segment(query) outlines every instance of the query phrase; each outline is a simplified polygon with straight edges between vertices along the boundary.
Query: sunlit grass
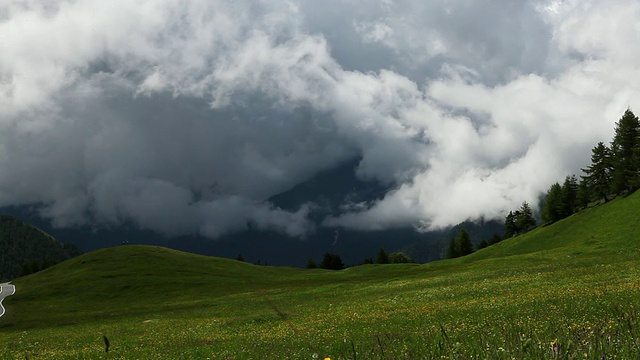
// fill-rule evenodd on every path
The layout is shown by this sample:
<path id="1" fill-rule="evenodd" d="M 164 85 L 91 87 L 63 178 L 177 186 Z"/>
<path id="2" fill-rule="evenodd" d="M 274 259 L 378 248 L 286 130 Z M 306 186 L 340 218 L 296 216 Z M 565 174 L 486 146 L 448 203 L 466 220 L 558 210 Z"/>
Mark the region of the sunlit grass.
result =
<path id="1" fill-rule="evenodd" d="M 0 359 L 155 359 L 325 359 L 513 359 L 629 359 L 640 358 L 640 331 L 637 316 L 640 306 L 640 230 L 636 230 L 639 194 L 601 207 L 590 209 L 559 223 L 499 244 L 465 258 L 424 265 L 367 265 L 338 272 L 284 268 L 260 267 L 229 260 L 208 258 L 152 247 L 120 247 L 89 254 L 35 275 L 15 280 L 17 294 L 5 300 L 8 314 L 0 320 Z M 110 341 L 110 351 L 106 354 L 103 333 Z"/>

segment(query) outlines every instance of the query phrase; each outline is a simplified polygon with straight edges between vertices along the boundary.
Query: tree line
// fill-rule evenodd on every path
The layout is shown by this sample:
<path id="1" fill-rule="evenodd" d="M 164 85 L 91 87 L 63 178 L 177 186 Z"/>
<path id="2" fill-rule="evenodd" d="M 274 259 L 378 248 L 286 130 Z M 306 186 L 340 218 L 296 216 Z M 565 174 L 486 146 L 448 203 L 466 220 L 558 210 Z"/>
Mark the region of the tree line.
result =
<path id="1" fill-rule="evenodd" d="M 545 194 L 540 215 L 543 224 L 550 224 L 567 217 L 594 203 L 607 202 L 617 196 L 629 194 L 640 188 L 640 119 L 628 108 L 616 123 L 614 135 L 608 146 L 603 142 L 599 142 L 591 151 L 591 164 L 581 169 L 583 175 L 577 176 L 573 174 L 566 177 L 561 185 L 559 182 L 553 183 Z M 508 238 L 525 233 L 536 227 L 537 222 L 531 207 L 527 202 L 523 202 L 519 209 L 510 211 L 505 217 L 503 238 Z M 461 229 L 457 237 L 452 237 L 446 252 L 446 258 L 454 258 L 470 254 L 475 250 L 466 229 Z M 492 239 L 483 241 L 478 245 L 478 249 L 495 244 L 503 239 L 498 235 L 494 235 Z"/>
<path id="2" fill-rule="evenodd" d="M 459 257 L 471 254 L 476 250 L 482 249 L 500 242 L 504 239 L 500 234 L 495 234 L 489 239 L 484 239 L 479 243 L 477 247 L 474 247 L 469 234 L 465 228 L 461 228 L 456 237 L 451 237 L 445 254 L 445 258 L 450 259 Z"/>
<path id="3" fill-rule="evenodd" d="M 558 182 L 552 184 L 546 193 L 540 215 L 543 224 L 550 224 L 569 216 L 593 203 L 607 202 L 616 196 L 629 194 L 640 188 L 640 119 L 628 108 L 616 124 L 613 138 L 607 147 L 604 142 L 599 142 L 591 151 L 591 164 L 580 170 L 584 173 L 578 177 L 574 174 L 567 176 L 562 184 Z M 509 212 L 505 219 L 504 226 L 504 237 L 507 238 L 527 232 L 536 226 L 535 218 L 528 203 L 524 202 L 519 210 Z"/>
<path id="4" fill-rule="evenodd" d="M 604 142 L 599 142 L 591 151 L 591 164 L 581 170 L 584 174 L 579 178 L 574 175 L 567 176 L 561 186 L 558 182 L 551 185 L 547 192 L 541 213 L 541 217 L 544 223 L 549 224 L 565 218 L 595 202 L 606 202 L 616 196 L 629 194 L 640 188 L 640 119 L 628 108 L 621 118 L 616 122 L 614 135 L 608 147 Z"/>
<path id="5" fill-rule="evenodd" d="M 311 269 L 318 268 L 332 270 L 340 270 L 345 268 L 346 266 L 339 255 L 331 252 L 326 252 L 322 260 L 318 265 L 313 258 L 309 258 L 306 264 L 306 268 Z M 375 262 L 377 264 L 388 264 L 411 263 L 415 262 L 411 258 L 402 252 L 393 252 L 389 254 L 382 248 L 380 248 Z M 373 258 L 365 258 L 360 265 L 374 264 Z"/>

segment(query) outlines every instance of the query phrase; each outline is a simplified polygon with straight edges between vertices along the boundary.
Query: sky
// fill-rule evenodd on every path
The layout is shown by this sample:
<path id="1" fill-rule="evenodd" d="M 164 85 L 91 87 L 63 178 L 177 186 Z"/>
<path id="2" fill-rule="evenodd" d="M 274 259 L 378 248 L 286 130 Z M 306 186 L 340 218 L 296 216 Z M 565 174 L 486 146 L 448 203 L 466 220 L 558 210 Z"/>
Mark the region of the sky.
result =
<path id="1" fill-rule="evenodd" d="M 90 0 L 76 1 L 2 0 L 0 10 L 0 206 L 37 204 L 41 215 L 58 227 L 134 225 L 170 236 L 195 234 L 213 238 L 247 229 L 247 224 L 300 238 L 322 226 L 368 231 L 410 226 L 423 231 L 443 228 L 466 220 L 499 219 L 526 200 L 535 207 L 551 184 L 589 164 L 590 149 L 599 141 L 609 142 L 616 122 L 627 108 L 640 109 L 640 2 L 633 0 L 523 0 L 505 1 L 483 0 L 322 0 L 190 0 Z M 356 204 L 344 202 L 344 212 L 314 224 L 307 216 L 317 204 L 303 203 L 298 210 L 281 210 L 266 200 L 352 159 L 360 159 L 355 174 L 362 180 L 379 182 L 389 188 L 384 198 Z"/>

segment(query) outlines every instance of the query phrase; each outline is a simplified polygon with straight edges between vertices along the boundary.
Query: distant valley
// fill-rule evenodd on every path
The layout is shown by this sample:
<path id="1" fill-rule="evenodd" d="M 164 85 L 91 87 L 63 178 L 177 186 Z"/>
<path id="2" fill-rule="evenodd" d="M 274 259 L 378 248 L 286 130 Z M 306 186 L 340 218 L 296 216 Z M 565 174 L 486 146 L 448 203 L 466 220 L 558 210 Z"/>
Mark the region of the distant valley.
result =
<path id="1" fill-rule="evenodd" d="M 0 213 L 12 214 L 25 220 L 61 241 L 72 243 L 86 252 L 102 248 L 124 244 L 136 244 L 159 245 L 199 254 L 220 256 L 230 258 L 241 256 L 248 262 L 272 265 L 304 266 L 310 257 L 319 262 L 325 252 L 338 253 L 348 265 L 358 265 L 368 258 L 375 258 L 378 249 L 383 248 L 388 252 L 403 251 L 417 262 L 422 263 L 441 259 L 449 239 L 457 233 L 459 227 L 424 233 L 417 232 L 412 227 L 379 231 L 357 231 L 322 227 L 321 222 L 328 215 L 340 215 L 341 205 L 347 200 L 354 202 L 372 201 L 384 196 L 387 188 L 375 182 L 363 182 L 356 177 L 354 170 L 358 163 L 357 158 L 329 171 L 323 172 L 289 190 L 268 199 L 275 206 L 287 210 L 294 210 L 306 203 L 316 204 L 309 217 L 316 223 L 316 230 L 303 239 L 290 237 L 281 233 L 251 229 L 237 233 L 227 234 L 215 240 L 196 235 L 168 238 L 156 232 L 138 229 L 133 223 L 109 228 L 56 228 L 48 221 L 39 217 L 36 206 L 9 207 L 0 209 Z M 502 224 L 498 222 L 474 223 L 463 224 L 468 229 L 475 244 L 488 239 L 494 234 L 502 234 Z"/>

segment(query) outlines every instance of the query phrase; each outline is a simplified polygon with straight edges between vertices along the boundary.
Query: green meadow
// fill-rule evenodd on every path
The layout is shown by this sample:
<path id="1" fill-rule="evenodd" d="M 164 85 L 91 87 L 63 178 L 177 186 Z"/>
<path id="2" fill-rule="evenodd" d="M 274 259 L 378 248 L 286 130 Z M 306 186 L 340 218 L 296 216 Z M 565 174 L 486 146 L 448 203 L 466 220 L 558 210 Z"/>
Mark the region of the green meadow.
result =
<path id="1" fill-rule="evenodd" d="M 0 359 L 317 359 L 612 359 L 640 359 L 640 193 L 582 211 L 556 223 L 504 241 L 465 257 L 427 264 L 367 265 L 335 271 L 259 266 L 237 261 L 196 255 L 151 246 L 123 246 L 96 251 L 65 262 L 41 272 L 14 280 L 18 292 L 4 301 L 8 313 L 0 319 Z M 107 353 L 103 335 L 110 339 Z"/>

